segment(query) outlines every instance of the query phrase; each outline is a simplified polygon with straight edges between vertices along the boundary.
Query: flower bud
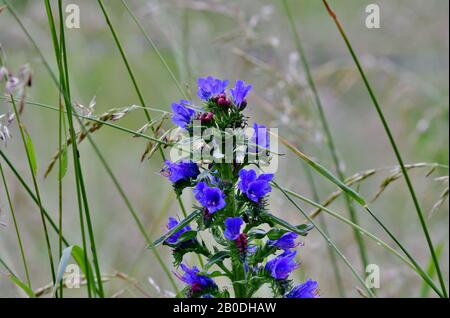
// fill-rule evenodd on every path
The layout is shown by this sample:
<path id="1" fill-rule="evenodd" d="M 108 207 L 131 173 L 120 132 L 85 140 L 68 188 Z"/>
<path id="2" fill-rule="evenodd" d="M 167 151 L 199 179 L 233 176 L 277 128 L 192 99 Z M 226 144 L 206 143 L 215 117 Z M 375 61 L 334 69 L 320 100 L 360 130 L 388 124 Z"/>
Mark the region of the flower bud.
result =
<path id="1" fill-rule="evenodd" d="M 202 124 L 207 124 L 211 123 L 214 117 L 214 114 L 210 112 L 206 112 L 208 113 L 202 113 L 200 116 L 200 120 Z"/>

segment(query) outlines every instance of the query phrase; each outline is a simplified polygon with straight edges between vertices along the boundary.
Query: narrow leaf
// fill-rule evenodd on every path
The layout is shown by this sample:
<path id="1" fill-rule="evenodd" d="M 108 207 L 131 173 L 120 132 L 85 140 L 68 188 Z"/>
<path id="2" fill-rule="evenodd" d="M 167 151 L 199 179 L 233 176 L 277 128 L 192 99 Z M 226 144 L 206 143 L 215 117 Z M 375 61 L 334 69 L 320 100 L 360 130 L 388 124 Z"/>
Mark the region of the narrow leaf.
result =
<path id="1" fill-rule="evenodd" d="M 230 252 L 226 251 L 221 251 L 211 256 L 213 257 L 209 258 L 209 262 L 205 265 L 204 270 L 206 270 L 213 266 L 215 264 L 224 260 L 225 259 L 230 257 Z"/>
<path id="2" fill-rule="evenodd" d="M 286 221 L 283 220 L 273 215 L 269 214 L 268 217 L 271 220 L 275 223 L 293 232 L 303 236 L 306 236 L 309 231 L 314 227 L 312 224 L 297 226 L 292 225 Z"/>
<path id="3" fill-rule="evenodd" d="M 148 245 L 147 248 L 151 249 L 156 247 L 163 243 L 166 239 L 175 233 L 183 228 L 187 225 L 199 215 L 200 211 L 196 210 L 189 215 L 176 226 L 170 230 L 165 234 L 156 240 L 151 244 Z"/>
<path id="4" fill-rule="evenodd" d="M 431 256 L 427 267 L 427 273 L 432 279 L 435 274 L 436 272 L 436 268 L 433 260 Z M 422 283 L 421 292 L 421 298 L 426 298 L 430 290 L 430 286 L 425 281 Z M 436 256 L 439 260 L 443 250 L 444 245 L 442 241 L 441 244 L 440 242 L 436 247 Z"/>
<path id="5" fill-rule="evenodd" d="M 34 298 L 36 297 L 33 291 L 23 282 L 17 277 L 14 275 L 10 274 L 9 276 L 8 274 L 9 279 L 17 286 L 25 292 L 30 298 Z"/>
<path id="6" fill-rule="evenodd" d="M 60 171 L 59 180 L 62 180 L 66 174 L 68 166 L 67 148 L 67 144 L 64 144 L 62 149 L 61 158 L 60 156 L 61 163 L 60 161 L 61 166 Z"/>
<path id="7" fill-rule="evenodd" d="M 24 129 L 25 135 L 25 145 L 27 149 L 28 155 L 29 153 L 29 158 L 32 170 L 32 174 L 33 173 L 35 177 L 37 173 L 37 165 L 34 147 L 31 137 L 28 132 Z"/>
<path id="8" fill-rule="evenodd" d="M 52 296 L 54 296 L 58 286 L 62 279 L 67 266 L 68 266 L 71 257 L 73 258 L 80 268 L 83 274 L 87 277 L 87 272 L 86 270 L 87 268 L 92 275 L 93 271 L 90 264 L 85 262 L 84 251 L 79 245 L 73 245 L 68 247 L 63 251 L 58 268 L 56 279 L 52 292 Z M 96 290 L 96 287 L 93 281 L 90 282 L 92 290 Z"/>
<path id="9" fill-rule="evenodd" d="M 192 231 L 187 231 L 182 233 L 179 237 L 176 243 L 176 244 L 180 244 L 180 243 L 188 241 L 196 237 L 197 233 L 197 231 L 190 230 Z"/>
<path id="10" fill-rule="evenodd" d="M 348 186 L 327 169 L 320 164 L 314 161 L 306 155 L 299 150 L 287 140 L 280 136 L 277 136 L 284 145 L 315 170 L 323 176 L 335 184 L 356 201 L 361 205 L 366 208 L 367 204 L 363 197 L 353 189 Z"/>

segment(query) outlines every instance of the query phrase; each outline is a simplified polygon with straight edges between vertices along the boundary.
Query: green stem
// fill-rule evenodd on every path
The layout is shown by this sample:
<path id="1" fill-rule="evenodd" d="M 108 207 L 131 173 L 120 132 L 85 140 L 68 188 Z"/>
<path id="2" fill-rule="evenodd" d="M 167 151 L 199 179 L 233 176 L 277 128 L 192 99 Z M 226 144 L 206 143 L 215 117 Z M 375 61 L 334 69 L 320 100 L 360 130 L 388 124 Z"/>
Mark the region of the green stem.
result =
<path id="1" fill-rule="evenodd" d="M 52 253 L 50 240 L 47 227 L 46 221 L 44 215 L 42 206 L 42 202 L 38 185 L 33 166 L 31 159 L 31 156 L 28 149 L 25 135 L 23 125 L 20 118 L 14 98 L 12 95 L 10 95 L 11 101 L 15 115 L 26 154 L 29 167 L 31 173 L 32 179 L 41 216 L 41 220 L 43 227 L 47 249 L 47 253 L 49 258 L 52 281 L 54 283 L 56 278 L 55 273 L 54 263 Z"/>
<path id="2" fill-rule="evenodd" d="M 146 117 L 149 122 L 152 120 L 150 114 L 147 109 L 145 101 L 138 84 L 129 62 L 120 40 L 118 36 L 106 10 L 103 4 L 102 0 L 98 0 L 98 3 L 101 9 L 107 24 L 108 25 L 117 47 L 119 51 L 135 90 L 139 100 L 144 109 Z M 184 216 L 187 216 L 186 210 L 180 195 L 177 194 L 177 200 Z M 165 155 L 161 147 L 158 148 L 161 157 L 164 162 L 166 159 Z M 175 80 L 175 77 L 166 63 L 165 64 L 166 68 Z M 156 47 L 147 34 L 146 37 L 151 42 L 154 50 Z M 203 265 L 203 262 L 200 255 L 198 255 L 199 263 Z M 159 57 L 163 62 L 164 60 L 158 50 L 156 49 Z M 155 129 L 152 125 L 151 130 L 156 137 Z M 128 10 L 134 20 L 135 18 L 134 16 L 131 11 L 132 10 Z M 123 2 L 124 6 L 128 9 L 128 7 L 125 2 Z"/>
<path id="3" fill-rule="evenodd" d="M 322 236 L 325 240 L 336 252 L 339 256 L 344 262 L 363 287 L 366 290 L 370 297 L 375 297 L 375 295 L 371 289 L 367 287 L 363 278 L 359 274 L 357 270 L 354 267 L 349 261 L 347 257 L 341 252 L 335 244 L 317 224 L 297 203 L 293 200 L 289 194 L 274 181 L 272 181 L 272 184 L 283 193 L 286 197 L 303 215 L 317 230 Z"/>
<path id="4" fill-rule="evenodd" d="M 329 255 L 332 265 L 336 283 L 339 295 L 342 299 L 346 297 L 345 289 L 344 289 L 341 275 L 339 267 L 337 263 L 336 256 L 331 247 L 328 245 L 328 251 Z M 315 202 L 320 202 L 320 201 L 317 189 L 315 185 L 314 179 L 310 169 L 304 162 L 303 164 L 304 170 L 308 180 L 313 197 Z M 322 214 L 321 216 L 320 214 L 319 219 L 320 226 L 323 228 L 324 233 L 329 237 L 330 237 L 326 222 Z"/>
<path id="5" fill-rule="evenodd" d="M 355 229 L 366 235 L 377 243 L 384 247 L 389 251 L 398 257 L 416 272 L 420 275 L 425 282 L 440 296 L 442 295 L 439 289 L 435 284 L 431 278 L 415 261 L 411 256 L 405 257 L 398 252 L 386 243 L 374 235 L 358 225 L 343 217 L 337 213 L 322 205 L 288 189 L 284 188 L 282 189 L 287 192 L 287 193 L 303 201 L 324 211 L 330 215 L 351 226 Z M 409 255 L 409 253 L 403 249 L 398 241 L 394 240 L 401 248 L 403 252 L 407 255 Z M 389 232 L 384 226 L 385 231 Z"/>
<path id="6" fill-rule="evenodd" d="M 69 91 L 67 88 L 68 81 L 65 80 L 66 73 L 64 72 L 63 59 L 64 50 L 63 45 L 63 25 L 60 29 L 60 39 L 58 40 L 53 14 L 49 0 L 45 0 L 45 4 L 48 21 L 52 37 L 53 45 L 59 73 L 59 83 L 56 79 L 55 75 L 51 74 L 58 86 L 60 94 L 62 94 L 64 98 L 68 114 L 71 112 L 70 97 L 68 97 Z M 74 154 L 74 164 L 76 187 L 77 199 L 80 222 L 80 226 L 84 256 L 84 260 L 86 264 L 88 263 L 87 246 L 87 242 L 85 233 L 83 211 L 82 209 L 79 176 L 77 166 L 77 159 Z M 86 268 L 86 278 L 88 282 L 87 286 L 88 298 L 92 297 L 91 283 L 92 277 L 89 268 Z M 69 118 L 69 131 L 72 137 L 73 125 Z"/>
<path id="7" fill-rule="evenodd" d="M 117 179 L 112 170 L 108 165 L 105 159 L 98 148 L 95 143 L 91 142 L 91 145 L 102 163 L 117 189 L 124 202 L 131 214 L 138 227 L 139 230 L 144 237 L 147 244 L 151 244 L 152 242 L 145 229 L 145 228 L 138 215 Z M 174 289 L 176 294 L 178 294 L 178 288 L 169 270 L 156 249 L 152 249 L 153 252 L 158 262 L 163 270 L 167 276 Z M 88 139 L 92 139 L 91 135 L 87 134 Z"/>
<path id="8" fill-rule="evenodd" d="M 353 48 L 345 32 L 336 15 L 332 10 L 326 0 L 322 0 L 325 6 L 327 11 L 334 21 L 352 57 L 361 76 L 378 115 L 381 121 L 389 140 L 401 169 L 403 175 L 414 204 L 417 214 L 429 248 L 439 280 L 444 297 L 447 298 L 448 296 L 444 279 L 431 237 L 421 208 L 407 170 L 405 167 L 403 159 L 394 138 L 388 123 L 365 73 Z"/>
<path id="9" fill-rule="evenodd" d="M 146 39 L 149 43 L 170 76 L 173 81 L 174 81 L 175 85 L 179 91 L 184 97 L 186 99 L 188 99 L 187 95 L 184 90 L 183 90 L 181 85 L 165 60 L 154 42 L 145 30 L 140 22 L 134 13 L 130 8 L 126 2 L 125 0 L 121 0 L 122 3 L 126 10 L 132 18 L 133 20 L 141 31 Z"/>
<path id="10" fill-rule="evenodd" d="M 23 264 L 27 282 L 29 288 L 32 289 L 31 284 L 27 262 L 20 233 L 15 213 L 14 208 L 10 195 L 3 168 L 1 162 L 0 165 L 0 170 L 8 202 L 12 217 L 17 238 Z"/>
<path id="11" fill-rule="evenodd" d="M 326 137 L 327 143 L 335 168 L 338 178 L 343 182 L 345 178 L 333 138 L 325 113 L 315 82 L 313 78 L 307 58 L 301 42 L 300 35 L 296 28 L 294 20 L 286 0 L 283 0 L 283 4 L 288 17 L 291 28 L 294 35 L 294 39 L 302 64 L 304 68 L 307 80 L 313 94 L 318 111 L 320 120 Z M 367 268 L 368 260 L 366 248 L 362 237 L 358 231 L 354 230 L 354 235 L 357 242 L 361 261 L 364 269 Z M 355 209 L 349 196 L 344 194 L 346 206 L 353 223 L 359 224 L 357 215 Z"/>
<path id="12" fill-rule="evenodd" d="M 9 159 L 0 148 L 0 155 L 22 185 L 26 191 L 35 203 L 39 206 L 39 202 L 35 194 L 32 192 L 31 188 L 27 184 L 19 173 L 18 171 Z M 43 210 L 44 216 L 56 233 L 59 235 L 59 230 L 57 226 L 47 211 L 43 208 Z M 66 247 L 70 245 L 69 244 L 65 237 L 62 234 L 62 238 L 64 243 Z"/>

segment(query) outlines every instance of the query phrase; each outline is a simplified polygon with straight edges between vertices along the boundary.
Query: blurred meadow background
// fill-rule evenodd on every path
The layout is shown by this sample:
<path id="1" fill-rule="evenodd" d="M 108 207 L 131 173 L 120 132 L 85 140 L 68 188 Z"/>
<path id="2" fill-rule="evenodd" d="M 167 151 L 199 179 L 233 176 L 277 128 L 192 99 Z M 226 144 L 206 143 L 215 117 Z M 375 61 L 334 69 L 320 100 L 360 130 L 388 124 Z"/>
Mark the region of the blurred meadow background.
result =
<path id="1" fill-rule="evenodd" d="M 257 0 L 127 0 L 129 5 L 183 87 L 196 100 L 196 78 L 210 75 L 231 80 L 242 79 L 253 85 L 247 112 L 256 122 L 279 128 L 279 134 L 329 169 L 335 171 L 314 100 L 297 50 L 289 21 L 281 1 Z M 443 247 L 439 257 L 445 280 L 448 286 L 449 258 L 449 217 L 445 191 L 448 187 L 448 168 L 437 168 L 430 173 L 434 163 L 449 165 L 449 81 L 448 0 L 394 0 L 330 0 L 353 45 L 370 80 L 406 163 L 427 163 L 409 170 L 435 245 Z M 302 41 L 346 177 L 372 169 L 380 169 L 354 186 L 369 202 L 383 185 L 388 185 L 370 206 L 425 269 L 430 262 L 430 254 L 404 179 L 393 169 L 398 163 L 356 67 L 335 25 L 320 1 L 288 0 L 289 7 Z M 104 285 L 107 297 L 167 297 L 173 290 L 113 183 L 87 139 L 79 147 L 101 270 L 110 280 Z M 73 0 L 64 2 L 80 5 L 80 29 L 66 29 L 67 53 L 73 101 L 86 106 L 96 96 L 94 115 L 100 115 L 112 108 L 129 107 L 140 103 L 97 1 Z M 120 183 L 152 240 L 164 234 L 167 217 L 180 212 L 169 182 L 159 172 L 163 164 L 159 155 L 140 161 L 147 141 L 109 127 L 103 127 L 91 135 Z M 104 4 L 128 57 L 147 106 L 169 111 L 171 103 L 182 97 L 170 75 L 120 0 L 107 0 Z M 33 140 L 37 161 L 37 177 L 43 204 L 54 220 L 58 219 L 58 179 L 57 168 L 44 178 L 45 171 L 58 147 L 58 112 L 27 103 L 21 118 Z M 21 65 L 29 64 L 33 73 L 33 85 L 27 92 L 27 100 L 58 107 L 58 91 L 36 51 L 9 11 L 5 9 L 0 15 L 0 44 L 7 58 L 8 69 L 16 73 Z M 38 208 L 1 158 L 29 266 L 31 281 L 35 290 L 50 283 L 47 252 Z M 435 297 L 434 292 L 422 289 L 422 279 L 394 255 L 364 236 L 369 263 L 379 265 L 381 277 L 377 297 Z M 302 264 L 295 280 L 311 277 L 318 281 L 322 298 L 344 296 L 337 286 L 328 244 L 314 229 L 303 241 L 298 257 Z M 10 0 L 19 17 L 53 69 L 57 70 L 44 1 Z M 0 256 L 19 277 L 25 276 L 3 182 L 0 186 Z M 279 184 L 313 199 L 305 167 L 300 159 L 282 146 L 277 177 Z M 63 181 L 63 232 L 70 242 L 81 244 L 72 157 L 68 155 L 70 167 Z M 352 227 L 324 213 L 319 221 L 325 222 L 330 236 L 360 273 L 364 273 Z M 18 128 L 15 121 L 10 128 L 12 139 L 0 148 L 31 186 L 32 182 Z M 272 212 L 296 224 L 305 220 L 280 193 L 274 190 L 271 200 Z M 337 262 L 346 297 L 361 297 L 356 279 L 338 258 Z M 360 225 L 396 248 L 392 241 L 362 209 L 355 205 Z M 25 296 L 10 280 L 5 269 L 0 266 L 0 297 Z M 147 123 L 140 109 L 131 112 L 115 123 L 135 131 Z M 367 29 L 365 7 L 371 3 L 379 4 L 381 11 L 381 29 Z M 336 186 L 312 171 L 320 203 L 336 190 Z M 348 216 L 345 200 L 341 196 L 329 206 L 344 216 Z M 159 251 L 167 264 L 172 263 L 169 248 L 159 247 Z M 85 296 L 85 290 L 65 290 L 65 297 Z M 0 115 L 8 112 L 10 104 L 4 98 L 0 102 Z M 188 208 L 195 202 L 187 191 L 182 198 Z M 57 252 L 58 236 L 50 230 L 51 242 Z M 315 208 L 301 203 L 307 212 Z M 441 198 L 444 204 L 432 209 Z M 167 120 L 164 127 L 173 125 Z"/>

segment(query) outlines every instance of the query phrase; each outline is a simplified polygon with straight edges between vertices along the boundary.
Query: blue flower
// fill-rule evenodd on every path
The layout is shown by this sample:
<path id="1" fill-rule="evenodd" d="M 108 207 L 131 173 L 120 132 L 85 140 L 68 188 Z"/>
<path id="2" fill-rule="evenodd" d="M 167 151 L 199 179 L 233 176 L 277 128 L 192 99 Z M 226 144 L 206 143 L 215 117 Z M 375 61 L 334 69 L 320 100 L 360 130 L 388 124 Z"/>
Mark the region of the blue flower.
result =
<path id="1" fill-rule="evenodd" d="M 224 193 L 218 188 L 213 187 L 209 187 L 205 182 L 199 182 L 194 190 L 195 198 L 207 209 L 209 213 L 213 213 L 225 207 L 226 203 L 224 199 L 225 197 Z"/>
<path id="2" fill-rule="evenodd" d="M 293 248 L 294 248 L 300 244 L 295 242 L 298 236 L 295 232 L 289 232 L 284 234 L 278 239 L 273 241 L 271 240 L 268 241 L 268 245 L 276 247 L 280 249 L 287 250 Z"/>
<path id="3" fill-rule="evenodd" d="M 245 193 L 248 198 L 255 202 L 259 202 L 260 199 L 270 192 L 272 189 L 269 183 L 273 178 L 273 174 L 262 174 L 258 177 L 256 177 L 256 172 L 253 170 L 248 170 L 242 169 L 239 173 L 240 178 L 238 184 L 239 189 L 244 193 Z"/>
<path id="4" fill-rule="evenodd" d="M 186 226 L 170 236 L 171 237 L 167 238 L 165 242 L 166 242 L 169 244 L 176 244 L 181 234 L 187 231 L 190 231 L 191 229 L 188 225 Z M 178 225 L 178 221 L 174 218 L 173 217 L 169 217 L 168 223 L 167 225 L 167 229 L 170 230 L 177 226 Z"/>
<path id="5" fill-rule="evenodd" d="M 252 89 L 252 85 L 247 85 L 246 87 L 244 81 L 240 80 L 236 80 L 235 87 L 231 89 L 230 90 L 231 96 L 232 94 L 234 104 L 239 108 L 247 106 L 246 105 L 246 99 L 245 101 L 246 96 L 251 89 Z"/>
<path id="6" fill-rule="evenodd" d="M 171 182 L 175 183 L 182 180 L 188 181 L 191 179 L 196 179 L 200 172 L 197 164 L 191 161 L 186 160 L 178 163 L 173 163 L 167 160 L 165 161 L 166 167 L 163 168 L 162 173 L 164 176 L 168 177 Z"/>
<path id="7" fill-rule="evenodd" d="M 179 100 L 181 101 L 177 104 L 178 103 L 172 103 L 172 112 L 173 110 L 172 122 L 182 128 L 184 128 L 191 123 L 195 116 L 195 111 L 189 107 L 185 107 L 185 105 L 188 106 L 192 106 L 192 105 L 189 101 L 185 100 Z"/>
<path id="8" fill-rule="evenodd" d="M 222 80 L 214 78 L 210 76 L 206 78 L 199 78 L 198 81 L 198 95 L 202 100 L 207 101 L 213 96 L 224 92 L 228 84 L 228 80 Z"/>
<path id="9" fill-rule="evenodd" d="M 297 251 L 285 251 L 284 253 L 272 259 L 266 263 L 266 270 L 269 271 L 272 277 L 279 280 L 283 280 L 288 278 L 289 274 L 300 266 L 294 259 Z"/>
<path id="10" fill-rule="evenodd" d="M 206 290 L 216 289 L 218 287 L 212 279 L 208 277 L 203 275 L 199 275 L 199 269 L 195 266 L 191 269 L 183 264 L 180 264 L 181 268 L 183 269 L 184 273 L 183 275 L 175 274 L 181 281 L 190 286 L 190 291 L 193 293 L 197 293 Z"/>
<path id="11" fill-rule="evenodd" d="M 318 284 L 317 282 L 310 279 L 305 282 L 293 288 L 285 297 L 288 298 L 317 298 L 318 296 Z"/>
<path id="12" fill-rule="evenodd" d="M 235 218 L 228 217 L 225 221 L 225 227 L 224 236 L 229 240 L 235 241 L 240 235 L 240 231 L 241 227 L 244 223 L 244 222 L 241 217 L 233 217 Z"/>
<path id="13" fill-rule="evenodd" d="M 250 140 L 251 141 L 250 148 L 252 152 L 258 153 L 258 148 L 262 148 L 267 151 L 270 147 L 269 133 L 265 125 L 259 125 L 255 122 L 253 126 L 254 132 Z"/>

